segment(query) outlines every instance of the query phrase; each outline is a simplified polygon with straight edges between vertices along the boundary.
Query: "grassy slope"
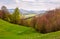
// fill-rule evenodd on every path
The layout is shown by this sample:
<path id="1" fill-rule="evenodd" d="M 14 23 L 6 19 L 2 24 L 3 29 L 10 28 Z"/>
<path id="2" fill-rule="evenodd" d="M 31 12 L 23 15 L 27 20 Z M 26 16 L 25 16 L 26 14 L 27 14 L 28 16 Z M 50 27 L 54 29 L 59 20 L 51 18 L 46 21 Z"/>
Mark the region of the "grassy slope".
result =
<path id="1" fill-rule="evenodd" d="M 60 31 L 56 32 L 54 32 L 46 34 L 37 33 L 34 29 L 27 27 L 17 25 L 6 22 L 0 19 L 0 39 L 60 39 Z"/>

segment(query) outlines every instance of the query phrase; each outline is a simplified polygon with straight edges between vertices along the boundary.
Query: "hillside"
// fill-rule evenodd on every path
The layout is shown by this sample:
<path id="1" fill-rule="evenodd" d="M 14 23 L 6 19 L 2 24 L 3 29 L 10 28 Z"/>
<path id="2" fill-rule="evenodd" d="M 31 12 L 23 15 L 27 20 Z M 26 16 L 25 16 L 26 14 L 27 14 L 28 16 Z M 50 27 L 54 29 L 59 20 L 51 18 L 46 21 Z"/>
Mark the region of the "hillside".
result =
<path id="1" fill-rule="evenodd" d="M 9 23 L 0 19 L 0 39 L 60 39 L 60 31 L 56 32 L 54 32 L 46 34 L 42 34 L 37 32 L 33 29 L 28 27 L 21 26 Z"/>
<path id="2" fill-rule="evenodd" d="M 50 10 L 44 13 L 42 16 L 38 15 L 33 18 L 31 23 L 34 28 L 38 31 L 42 33 L 46 33 L 55 32 L 60 30 L 60 9 L 53 9 L 55 10 Z"/>

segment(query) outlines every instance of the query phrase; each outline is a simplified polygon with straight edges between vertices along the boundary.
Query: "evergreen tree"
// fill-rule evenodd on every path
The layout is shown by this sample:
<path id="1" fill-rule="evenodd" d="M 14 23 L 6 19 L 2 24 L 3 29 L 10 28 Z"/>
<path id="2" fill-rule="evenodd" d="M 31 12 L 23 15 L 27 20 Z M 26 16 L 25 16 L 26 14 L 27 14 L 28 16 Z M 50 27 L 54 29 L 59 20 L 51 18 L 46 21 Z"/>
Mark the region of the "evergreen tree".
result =
<path id="1" fill-rule="evenodd" d="M 17 7 L 14 11 L 14 13 L 12 15 L 12 22 L 16 24 L 18 24 L 20 21 L 20 12 L 18 8 Z"/>

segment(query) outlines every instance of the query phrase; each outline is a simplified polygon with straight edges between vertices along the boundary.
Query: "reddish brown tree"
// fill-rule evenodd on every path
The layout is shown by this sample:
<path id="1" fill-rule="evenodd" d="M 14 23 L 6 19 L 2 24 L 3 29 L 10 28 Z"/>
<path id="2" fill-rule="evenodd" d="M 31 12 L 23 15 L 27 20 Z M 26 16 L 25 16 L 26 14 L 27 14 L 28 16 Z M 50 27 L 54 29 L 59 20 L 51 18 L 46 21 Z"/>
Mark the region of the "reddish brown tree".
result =
<path id="1" fill-rule="evenodd" d="M 2 11 L 0 9 L 0 17 L 2 20 L 3 16 Z"/>
<path id="2" fill-rule="evenodd" d="M 35 26 L 35 29 L 37 29 L 39 32 L 42 32 L 42 33 L 54 32 L 60 30 L 60 9 L 50 10 L 50 11 L 45 12 L 45 14 L 42 15 L 42 16 L 39 16 L 38 14 L 37 18 L 35 17 L 32 19 L 32 22 L 31 22 L 33 24 L 33 26 Z M 34 25 L 34 23 L 37 23 Z M 35 19 L 36 18 L 36 19 Z M 36 20 L 36 21 L 35 20 Z M 35 21 L 35 22 L 34 22 Z"/>

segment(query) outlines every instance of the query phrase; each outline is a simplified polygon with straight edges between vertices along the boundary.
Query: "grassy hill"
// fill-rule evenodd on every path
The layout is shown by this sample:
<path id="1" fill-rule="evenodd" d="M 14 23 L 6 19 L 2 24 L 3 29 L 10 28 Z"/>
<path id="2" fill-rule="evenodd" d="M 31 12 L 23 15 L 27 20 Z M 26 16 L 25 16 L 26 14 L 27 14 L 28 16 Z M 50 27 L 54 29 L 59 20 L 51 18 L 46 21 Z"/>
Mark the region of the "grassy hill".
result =
<path id="1" fill-rule="evenodd" d="M 50 33 L 46 34 L 42 34 L 35 31 L 33 28 L 27 27 L 22 26 L 9 23 L 0 19 L 0 39 L 60 39 L 60 31 Z"/>

